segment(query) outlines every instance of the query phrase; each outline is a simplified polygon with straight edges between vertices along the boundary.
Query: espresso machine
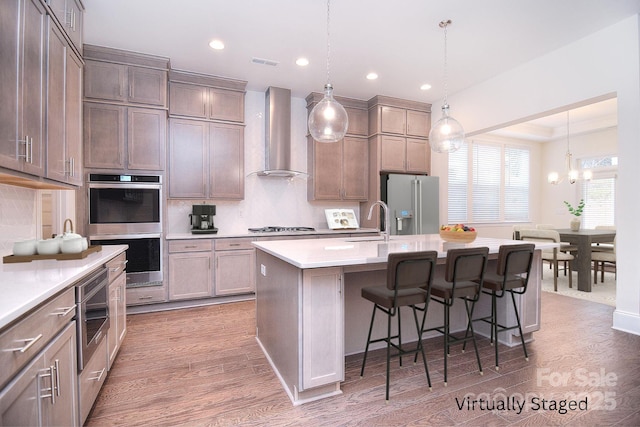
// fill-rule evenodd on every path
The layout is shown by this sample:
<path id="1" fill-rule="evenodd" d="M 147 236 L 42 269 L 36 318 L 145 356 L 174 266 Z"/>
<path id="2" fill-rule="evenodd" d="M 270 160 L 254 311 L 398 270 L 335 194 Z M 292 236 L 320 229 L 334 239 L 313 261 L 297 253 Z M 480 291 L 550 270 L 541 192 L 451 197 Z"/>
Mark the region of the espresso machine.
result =
<path id="1" fill-rule="evenodd" d="M 191 233 L 196 234 L 217 233 L 218 229 L 214 227 L 213 218 L 216 212 L 216 206 L 203 204 L 204 205 L 192 205 L 192 212 L 189 216 L 191 221 Z"/>

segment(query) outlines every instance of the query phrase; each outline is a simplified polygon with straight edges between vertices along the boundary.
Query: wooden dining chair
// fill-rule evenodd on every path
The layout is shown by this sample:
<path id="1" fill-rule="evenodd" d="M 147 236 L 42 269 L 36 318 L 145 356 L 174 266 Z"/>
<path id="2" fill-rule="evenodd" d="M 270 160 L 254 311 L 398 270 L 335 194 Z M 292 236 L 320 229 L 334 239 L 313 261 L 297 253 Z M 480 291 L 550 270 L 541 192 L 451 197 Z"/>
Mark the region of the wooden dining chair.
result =
<path id="1" fill-rule="evenodd" d="M 572 288 L 572 283 L 571 262 L 576 258 L 570 253 L 561 252 L 558 247 L 554 247 L 552 250 L 546 249 L 541 251 L 542 259 L 544 261 L 548 261 L 552 264 L 554 279 L 554 291 L 557 291 L 557 282 L 559 266 L 559 262 L 567 262 L 568 264 L 566 269 L 569 271 L 568 277 L 569 281 L 569 288 Z M 528 229 L 526 230 L 521 230 L 521 240 L 530 241 L 561 243 L 558 231 L 546 229 Z"/>

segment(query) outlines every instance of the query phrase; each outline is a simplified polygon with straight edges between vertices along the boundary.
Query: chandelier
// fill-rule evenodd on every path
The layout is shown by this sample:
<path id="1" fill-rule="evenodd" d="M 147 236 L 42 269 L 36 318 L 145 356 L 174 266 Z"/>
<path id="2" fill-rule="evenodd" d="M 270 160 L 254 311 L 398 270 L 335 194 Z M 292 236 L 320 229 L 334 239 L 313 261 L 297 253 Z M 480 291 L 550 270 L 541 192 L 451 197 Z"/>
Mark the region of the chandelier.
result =
<path id="1" fill-rule="evenodd" d="M 556 185 L 563 181 L 566 177 L 569 184 L 574 184 L 580 179 L 587 181 L 591 180 L 592 176 L 592 172 L 589 170 L 584 170 L 581 177 L 579 171 L 573 167 L 572 154 L 570 150 L 570 141 L 569 118 L 569 111 L 567 111 L 567 124 L 566 128 L 567 132 L 566 138 L 567 142 L 567 151 L 565 155 L 566 175 L 560 177 L 558 172 L 550 172 L 548 175 L 548 184 Z"/>

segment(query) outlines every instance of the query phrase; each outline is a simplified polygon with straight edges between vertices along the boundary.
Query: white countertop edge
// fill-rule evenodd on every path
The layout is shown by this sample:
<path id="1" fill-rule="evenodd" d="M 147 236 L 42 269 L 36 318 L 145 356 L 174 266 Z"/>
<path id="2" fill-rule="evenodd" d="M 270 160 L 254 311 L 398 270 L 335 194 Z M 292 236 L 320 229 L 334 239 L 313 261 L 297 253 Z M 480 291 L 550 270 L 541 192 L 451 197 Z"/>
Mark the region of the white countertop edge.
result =
<path id="1" fill-rule="evenodd" d="M 101 251 L 90 254 L 85 258 L 76 260 L 46 260 L 32 261 L 28 263 L 17 263 L 3 264 L 0 268 L 0 317 L 0 331 L 4 328 L 63 290 L 69 287 L 92 271 L 101 266 L 107 261 L 125 251 L 129 247 L 126 245 L 103 246 Z"/>
<path id="2" fill-rule="evenodd" d="M 334 230 L 330 229 L 317 229 L 314 231 L 306 231 L 270 232 L 220 233 L 214 233 L 194 234 L 189 232 L 183 233 L 169 233 L 165 235 L 166 240 L 199 239 L 243 238 L 256 238 L 290 236 L 292 237 L 310 235 L 308 236 L 321 235 L 338 235 L 349 234 L 372 233 L 379 233 L 379 229 L 367 228 L 360 228 L 356 229 L 338 229 Z"/>

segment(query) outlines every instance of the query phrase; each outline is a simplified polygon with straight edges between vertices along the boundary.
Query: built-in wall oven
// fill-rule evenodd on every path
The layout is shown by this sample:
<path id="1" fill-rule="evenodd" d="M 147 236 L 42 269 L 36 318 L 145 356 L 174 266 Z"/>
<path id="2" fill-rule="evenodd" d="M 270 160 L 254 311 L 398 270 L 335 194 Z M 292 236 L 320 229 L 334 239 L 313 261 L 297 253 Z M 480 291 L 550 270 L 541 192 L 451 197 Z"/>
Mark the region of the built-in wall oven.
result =
<path id="1" fill-rule="evenodd" d="M 89 174 L 88 195 L 89 235 L 92 245 L 118 245 L 125 244 L 129 246 L 126 252 L 128 262 L 126 275 L 127 287 L 154 286 L 162 285 L 162 225 L 163 197 L 161 176 L 156 175 Z"/>
<path id="2" fill-rule="evenodd" d="M 101 268 L 76 285 L 77 322 L 76 320 L 78 348 L 78 368 L 81 372 L 96 350 L 102 339 L 105 339 L 110 324 L 109 319 L 108 302 L 108 272 L 106 268 Z"/>

